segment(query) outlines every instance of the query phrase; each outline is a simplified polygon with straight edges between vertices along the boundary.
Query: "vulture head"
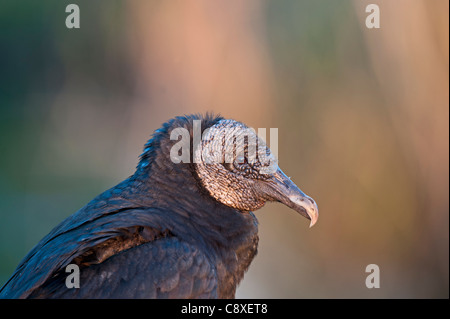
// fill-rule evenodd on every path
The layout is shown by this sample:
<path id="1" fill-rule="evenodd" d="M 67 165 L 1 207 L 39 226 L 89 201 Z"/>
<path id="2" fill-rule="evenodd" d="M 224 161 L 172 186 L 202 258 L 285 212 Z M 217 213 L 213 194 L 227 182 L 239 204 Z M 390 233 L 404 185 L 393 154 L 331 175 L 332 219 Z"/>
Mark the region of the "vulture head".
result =
<path id="1" fill-rule="evenodd" d="M 255 130 L 238 121 L 209 115 L 205 117 L 195 116 L 179 117 L 166 123 L 161 130 L 156 131 L 153 141 L 160 141 L 164 145 L 148 145 L 141 157 L 141 166 L 147 167 L 147 163 L 156 162 L 147 152 L 156 149 L 162 150 L 165 154 L 158 154 L 157 158 L 170 157 L 171 161 L 170 165 L 171 173 L 179 165 L 188 162 L 198 181 L 210 196 L 219 202 L 227 206 L 243 212 L 253 211 L 263 207 L 267 201 L 281 202 L 310 220 L 310 227 L 316 223 L 318 218 L 318 207 L 314 200 L 303 192 L 279 167 L 277 159 L 267 146 L 263 139 L 258 136 Z"/>
<path id="2" fill-rule="evenodd" d="M 222 119 L 204 131 L 199 147 L 195 148 L 194 157 L 196 164 L 196 171 L 202 184 L 212 197 L 223 204 L 241 211 L 253 211 L 259 209 L 268 201 L 280 202 L 295 210 L 305 217 L 311 220 L 310 227 L 314 225 L 318 218 L 318 207 L 314 200 L 299 189 L 295 183 L 290 180 L 278 166 L 278 161 L 267 146 L 264 140 L 260 138 L 254 130 L 235 120 Z"/>

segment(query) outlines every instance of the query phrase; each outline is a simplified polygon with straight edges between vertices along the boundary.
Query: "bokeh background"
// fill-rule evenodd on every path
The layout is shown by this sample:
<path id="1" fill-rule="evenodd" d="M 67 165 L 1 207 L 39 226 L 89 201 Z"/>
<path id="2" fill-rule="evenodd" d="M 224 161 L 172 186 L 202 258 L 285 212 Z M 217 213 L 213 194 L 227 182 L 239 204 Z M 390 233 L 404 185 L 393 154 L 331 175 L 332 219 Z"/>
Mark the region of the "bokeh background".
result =
<path id="1" fill-rule="evenodd" d="M 270 204 L 256 213 L 260 223 L 259 253 L 237 291 L 237 298 L 449 298 L 449 2 L 445 0 L 333 0 L 125 1 L 1 0 L 0 9 L 0 286 L 6 281 L 25 254 L 57 224 L 99 194 L 132 174 L 144 144 L 154 130 L 171 117 L 188 113 L 212 111 L 244 122 L 255 128 L 279 128 L 279 165 L 303 190 L 317 201 L 320 211 L 319 222 L 310 230 L 307 221 L 283 205 Z M 81 29 L 67 29 L 65 7 L 70 3 L 78 3 L 81 13 Z M 365 7 L 372 2 L 380 6 L 381 29 L 367 29 Z M 381 267 L 380 289 L 367 289 L 365 267 L 373 263 Z"/>

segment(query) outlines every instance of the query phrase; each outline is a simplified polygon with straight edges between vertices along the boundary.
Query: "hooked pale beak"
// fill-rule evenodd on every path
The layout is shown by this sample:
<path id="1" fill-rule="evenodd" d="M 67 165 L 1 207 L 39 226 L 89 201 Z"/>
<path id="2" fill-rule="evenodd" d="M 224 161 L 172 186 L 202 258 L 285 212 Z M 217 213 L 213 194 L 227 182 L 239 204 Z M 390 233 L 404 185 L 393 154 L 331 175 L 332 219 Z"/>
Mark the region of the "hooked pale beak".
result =
<path id="1" fill-rule="evenodd" d="M 311 220 L 310 225 L 311 228 L 318 220 L 318 206 L 314 200 L 299 189 L 296 184 L 292 182 L 290 178 L 285 175 L 282 170 L 278 168 L 278 169 L 272 177 L 271 179 L 265 181 L 264 194 L 269 200 L 278 201 L 293 209 L 306 218 Z"/>

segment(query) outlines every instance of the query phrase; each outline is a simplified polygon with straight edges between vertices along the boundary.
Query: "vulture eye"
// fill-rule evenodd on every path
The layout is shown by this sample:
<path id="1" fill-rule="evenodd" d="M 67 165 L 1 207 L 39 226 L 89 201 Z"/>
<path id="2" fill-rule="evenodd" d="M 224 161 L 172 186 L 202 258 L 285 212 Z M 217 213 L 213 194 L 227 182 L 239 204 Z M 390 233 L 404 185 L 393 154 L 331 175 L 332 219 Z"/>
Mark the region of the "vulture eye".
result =
<path id="1" fill-rule="evenodd" d="M 236 163 L 241 164 L 242 164 L 246 163 L 246 159 L 244 155 L 240 155 L 236 158 L 235 162 L 236 160 Z"/>
<path id="2" fill-rule="evenodd" d="M 235 168 L 236 169 L 240 171 L 246 170 L 250 169 L 250 167 L 246 157 L 243 155 L 239 155 L 235 160 L 233 164 Z"/>

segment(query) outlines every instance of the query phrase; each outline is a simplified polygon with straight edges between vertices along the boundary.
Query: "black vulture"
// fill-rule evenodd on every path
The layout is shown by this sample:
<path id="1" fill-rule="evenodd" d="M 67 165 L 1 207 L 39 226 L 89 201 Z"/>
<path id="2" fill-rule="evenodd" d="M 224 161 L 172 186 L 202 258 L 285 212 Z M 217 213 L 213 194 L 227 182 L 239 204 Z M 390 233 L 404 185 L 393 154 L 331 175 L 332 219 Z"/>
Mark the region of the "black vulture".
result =
<path id="1" fill-rule="evenodd" d="M 163 124 L 146 144 L 135 173 L 124 181 L 101 194 L 57 226 L 29 252 L 0 291 L 0 298 L 234 298 L 237 286 L 257 253 L 258 237 L 258 222 L 252 211 L 259 209 L 268 201 L 279 201 L 311 220 L 311 227 L 319 217 L 316 203 L 299 189 L 278 167 L 276 159 L 264 143 L 255 133 L 240 122 L 208 114 L 177 117 Z M 75 264 L 79 271 L 79 288 L 67 286 L 68 266 Z M 224 154 L 225 144 L 234 145 L 234 151 Z M 258 153 L 252 152 L 254 145 L 258 146 Z M 200 140 L 197 133 L 203 134 Z"/>

